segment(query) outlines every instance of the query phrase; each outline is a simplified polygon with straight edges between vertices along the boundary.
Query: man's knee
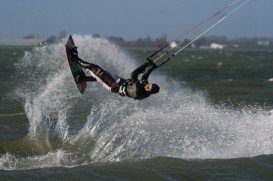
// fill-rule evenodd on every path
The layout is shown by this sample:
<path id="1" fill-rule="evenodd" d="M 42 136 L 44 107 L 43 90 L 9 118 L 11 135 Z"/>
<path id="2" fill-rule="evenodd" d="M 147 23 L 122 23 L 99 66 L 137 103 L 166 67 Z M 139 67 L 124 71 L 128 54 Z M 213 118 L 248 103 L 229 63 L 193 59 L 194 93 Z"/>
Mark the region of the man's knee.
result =
<path id="1" fill-rule="evenodd" d="M 105 72 L 102 68 L 95 64 L 89 64 L 91 65 L 87 68 L 92 71 L 95 75 L 100 76 Z"/>

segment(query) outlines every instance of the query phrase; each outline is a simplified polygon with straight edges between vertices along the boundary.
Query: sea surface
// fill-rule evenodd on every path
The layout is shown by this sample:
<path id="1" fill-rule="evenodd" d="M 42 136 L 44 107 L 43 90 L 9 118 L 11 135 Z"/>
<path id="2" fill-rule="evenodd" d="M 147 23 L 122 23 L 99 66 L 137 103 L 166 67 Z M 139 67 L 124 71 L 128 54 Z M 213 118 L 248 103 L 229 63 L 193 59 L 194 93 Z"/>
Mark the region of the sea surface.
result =
<path id="1" fill-rule="evenodd" d="M 59 43 L 33 47 L 0 47 L 0 180 L 192 180 L 273 180 L 273 51 L 241 50 L 186 50 L 153 73 L 149 80 L 160 85 L 160 93 L 141 101 L 137 101 L 108 92 L 99 83 L 93 82 L 88 84 L 87 91 L 83 95 L 79 93 L 73 81 L 66 59 L 64 44 L 66 39 Z M 113 73 L 125 78 L 154 51 L 149 49 L 130 49 L 120 47 L 106 40 L 88 36 L 74 35 L 75 42 L 78 47 L 80 58 L 95 63 Z"/>

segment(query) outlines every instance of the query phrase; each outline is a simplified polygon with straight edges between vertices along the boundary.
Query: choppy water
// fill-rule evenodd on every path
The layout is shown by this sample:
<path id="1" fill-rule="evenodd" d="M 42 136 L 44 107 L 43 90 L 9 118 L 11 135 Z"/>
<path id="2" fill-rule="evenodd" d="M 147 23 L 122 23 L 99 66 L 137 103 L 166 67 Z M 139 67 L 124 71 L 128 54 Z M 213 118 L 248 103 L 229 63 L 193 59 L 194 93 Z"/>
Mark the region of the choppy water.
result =
<path id="1" fill-rule="evenodd" d="M 272 52 L 202 52 L 188 51 L 162 69 L 158 69 L 151 77 L 151 81 L 159 83 L 161 87 L 160 93 L 142 101 L 136 101 L 107 92 L 97 83 L 91 83 L 83 96 L 78 92 L 70 74 L 66 60 L 63 42 L 30 49 L 23 53 L 21 49 L 12 50 L 2 49 L 2 67 L 6 67 L 1 72 L 1 111 L 0 120 L 1 124 L 0 155 L 0 178 L 29 180 L 37 178 L 47 180 L 61 179 L 66 180 L 80 179 L 87 180 L 97 179 L 164 180 L 182 179 L 189 180 L 221 180 L 270 179 L 273 165 L 273 137 L 272 84 L 273 73 Z M 138 51 L 128 52 L 103 39 L 95 39 L 90 36 L 74 35 L 75 42 L 79 49 L 79 56 L 85 60 L 96 63 L 118 75 L 125 77 L 140 63 L 135 59 L 141 59 L 150 52 Z M 20 53 L 24 56 L 17 59 Z"/>

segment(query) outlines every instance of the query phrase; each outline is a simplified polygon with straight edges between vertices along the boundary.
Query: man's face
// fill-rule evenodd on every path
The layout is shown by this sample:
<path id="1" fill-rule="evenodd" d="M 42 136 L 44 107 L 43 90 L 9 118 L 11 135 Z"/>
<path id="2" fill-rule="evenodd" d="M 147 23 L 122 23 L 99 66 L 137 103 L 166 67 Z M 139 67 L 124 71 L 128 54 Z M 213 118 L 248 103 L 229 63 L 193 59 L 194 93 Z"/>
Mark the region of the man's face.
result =
<path id="1" fill-rule="evenodd" d="M 145 89 L 147 92 L 151 92 L 152 88 L 152 84 L 148 83 L 150 84 L 145 85 Z"/>

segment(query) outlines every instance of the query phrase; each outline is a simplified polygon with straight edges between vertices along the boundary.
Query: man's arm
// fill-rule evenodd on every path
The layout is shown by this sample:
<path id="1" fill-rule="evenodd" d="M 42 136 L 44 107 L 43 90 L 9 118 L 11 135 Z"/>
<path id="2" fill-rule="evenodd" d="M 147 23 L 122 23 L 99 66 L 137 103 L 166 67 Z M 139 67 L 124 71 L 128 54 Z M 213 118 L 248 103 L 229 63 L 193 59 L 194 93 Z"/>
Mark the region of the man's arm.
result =
<path id="1" fill-rule="evenodd" d="M 150 76 L 151 72 L 157 68 L 156 64 L 152 64 L 152 67 L 147 70 L 143 75 L 141 78 L 141 81 L 147 81 L 148 83 L 149 74 Z"/>
<path id="2" fill-rule="evenodd" d="M 144 73 L 144 72 L 146 69 L 150 64 L 150 62 L 147 62 L 145 63 L 139 67 L 134 70 L 130 75 L 132 82 L 133 82 L 137 81 L 138 77 L 139 74 Z"/>

